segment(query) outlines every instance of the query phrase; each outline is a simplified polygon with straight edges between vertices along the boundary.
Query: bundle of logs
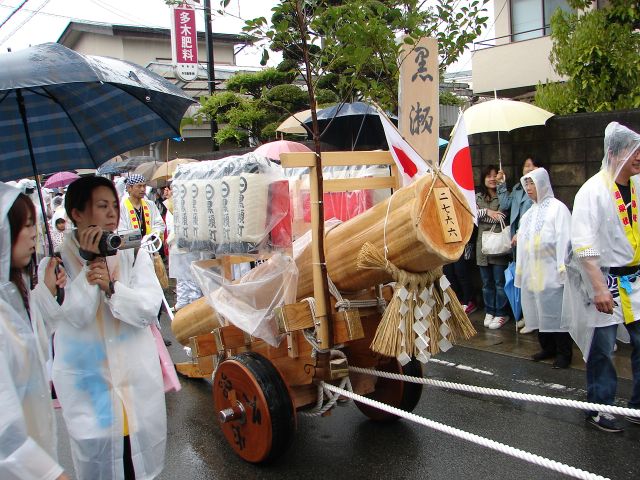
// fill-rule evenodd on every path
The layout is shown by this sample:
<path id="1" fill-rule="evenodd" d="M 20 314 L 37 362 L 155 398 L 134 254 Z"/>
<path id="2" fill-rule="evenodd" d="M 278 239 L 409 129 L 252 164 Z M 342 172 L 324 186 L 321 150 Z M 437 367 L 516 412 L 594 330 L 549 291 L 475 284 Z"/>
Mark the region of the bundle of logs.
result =
<path id="1" fill-rule="evenodd" d="M 379 345 L 372 350 L 390 356 L 398 356 L 403 352 L 417 356 L 446 349 L 447 342 L 438 342 L 439 337 L 454 340 L 473 335 L 474 330 L 442 273 L 442 266 L 460 258 L 473 230 L 473 220 L 466 202 L 453 182 L 446 176 L 428 174 L 415 183 L 397 190 L 392 196 L 363 213 L 325 232 L 325 251 L 328 275 L 341 292 L 359 292 L 380 284 L 395 282 L 394 296 L 381 322 L 376 336 L 386 337 L 384 348 Z M 172 329 L 178 341 L 187 345 L 190 337 L 210 332 L 220 325 L 220 319 L 203 298 L 180 310 L 172 323 Z M 309 243 L 295 259 L 299 270 L 297 297 L 300 300 L 313 295 L 311 260 L 311 247 Z M 437 192 L 444 188 L 450 192 L 450 204 L 457 220 L 457 242 L 446 238 L 447 230 L 443 228 L 442 203 L 437 201 Z M 428 349 L 421 348 L 421 342 L 433 339 Z M 413 330 L 417 336 L 407 334 Z M 404 324 L 398 325 L 401 318 Z"/>

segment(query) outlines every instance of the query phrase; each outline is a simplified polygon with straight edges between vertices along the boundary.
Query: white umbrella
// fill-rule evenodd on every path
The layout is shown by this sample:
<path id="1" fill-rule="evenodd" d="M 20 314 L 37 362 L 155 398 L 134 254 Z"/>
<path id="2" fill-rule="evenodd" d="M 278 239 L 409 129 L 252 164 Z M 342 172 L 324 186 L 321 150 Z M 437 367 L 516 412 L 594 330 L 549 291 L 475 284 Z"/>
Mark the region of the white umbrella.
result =
<path id="1" fill-rule="evenodd" d="M 496 99 L 473 105 L 463 112 L 466 129 L 468 135 L 479 133 L 492 132 L 498 132 L 499 161 L 501 165 L 500 139 L 499 132 L 504 131 L 508 132 L 518 128 L 537 125 L 544 125 L 549 118 L 555 114 L 530 104 L 523 102 L 504 99 Z"/>
<path id="2" fill-rule="evenodd" d="M 306 128 L 302 124 L 306 122 L 311 116 L 311 110 L 306 110 L 294 114 L 287 118 L 277 127 L 276 131 L 278 132 L 292 134 L 306 134 L 307 132 Z"/>

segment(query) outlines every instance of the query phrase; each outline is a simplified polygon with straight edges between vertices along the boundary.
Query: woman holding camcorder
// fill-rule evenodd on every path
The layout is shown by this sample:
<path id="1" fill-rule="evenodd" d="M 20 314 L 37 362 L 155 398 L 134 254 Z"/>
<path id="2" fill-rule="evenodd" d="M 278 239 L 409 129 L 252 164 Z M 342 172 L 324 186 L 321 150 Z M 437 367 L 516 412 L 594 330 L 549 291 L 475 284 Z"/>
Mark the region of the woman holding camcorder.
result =
<path id="1" fill-rule="evenodd" d="M 119 250 L 104 256 L 104 233 L 117 230 L 119 218 L 119 205 L 117 193 L 112 182 L 102 177 L 84 177 L 69 185 L 65 200 L 65 209 L 76 229 L 66 236 L 60 253 L 69 278 L 62 307 L 51 301 L 48 313 L 55 331 L 55 354 L 52 376 L 70 436 L 76 475 L 79 479 L 104 479 L 155 478 L 163 468 L 166 439 L 166 416 L 163 381 L 155 341 L 149 326 L 156 322 L 162 298 L 162 291 L 155 274 L 152 259 L 144 249 Z"/>

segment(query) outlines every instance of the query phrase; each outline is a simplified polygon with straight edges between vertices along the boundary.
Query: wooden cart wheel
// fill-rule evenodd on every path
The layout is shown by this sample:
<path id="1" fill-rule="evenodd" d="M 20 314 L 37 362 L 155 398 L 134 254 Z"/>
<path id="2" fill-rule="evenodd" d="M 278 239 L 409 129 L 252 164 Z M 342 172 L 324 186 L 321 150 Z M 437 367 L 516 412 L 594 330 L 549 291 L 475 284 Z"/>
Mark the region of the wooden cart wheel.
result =
<path id="1" fill-rule="evenodd" d="M 422 385 L 413 383 L 377 377 L 375 390 L 364 397 L 366 397 L 409 412 L 413 411 L 420 399 L 422 391 Z M 413 359 L 403 367 L 395 358 L 381 357 L 376 367 L 377 370 L 393 373 L 398 373 L 415 377 L 422 377 L 422 367 L 420 362 Z M 358 409 L 368 417 L 375 421 L 391 421 L 396 420 L 400 417 L 358 402 L 355 403 Z"/>
<path id="2" fill-rule="evenodd" d="M 253 352 L 245 352 L 232 357 L 220 363 L 214 377 L 213 388 L 213 398 L 223 433 L 228 443 L 239 456 L 248 462 L 257 463 L 273 460 L 284 452 L 291 443 L 296 427 L 296 416 L 291 397 L 285 383 L 275 367 L 265 357 Z"/>

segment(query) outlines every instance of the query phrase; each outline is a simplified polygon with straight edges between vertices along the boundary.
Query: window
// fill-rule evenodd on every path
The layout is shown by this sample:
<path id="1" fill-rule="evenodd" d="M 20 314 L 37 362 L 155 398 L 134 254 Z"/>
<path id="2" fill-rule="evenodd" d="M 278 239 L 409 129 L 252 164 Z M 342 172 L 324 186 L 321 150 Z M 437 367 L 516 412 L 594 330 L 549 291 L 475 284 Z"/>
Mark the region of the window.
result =
<path id="1" fill-rule="evenodd" d="M 560 8 L 565 11 L 572 11 L 566 0 L 510 0 L 511 4 L 511 23 L 512 41 L 519 41 L 548 35 L 552 32 L 549 26 L 551 18 L 557 9 Z"/>

